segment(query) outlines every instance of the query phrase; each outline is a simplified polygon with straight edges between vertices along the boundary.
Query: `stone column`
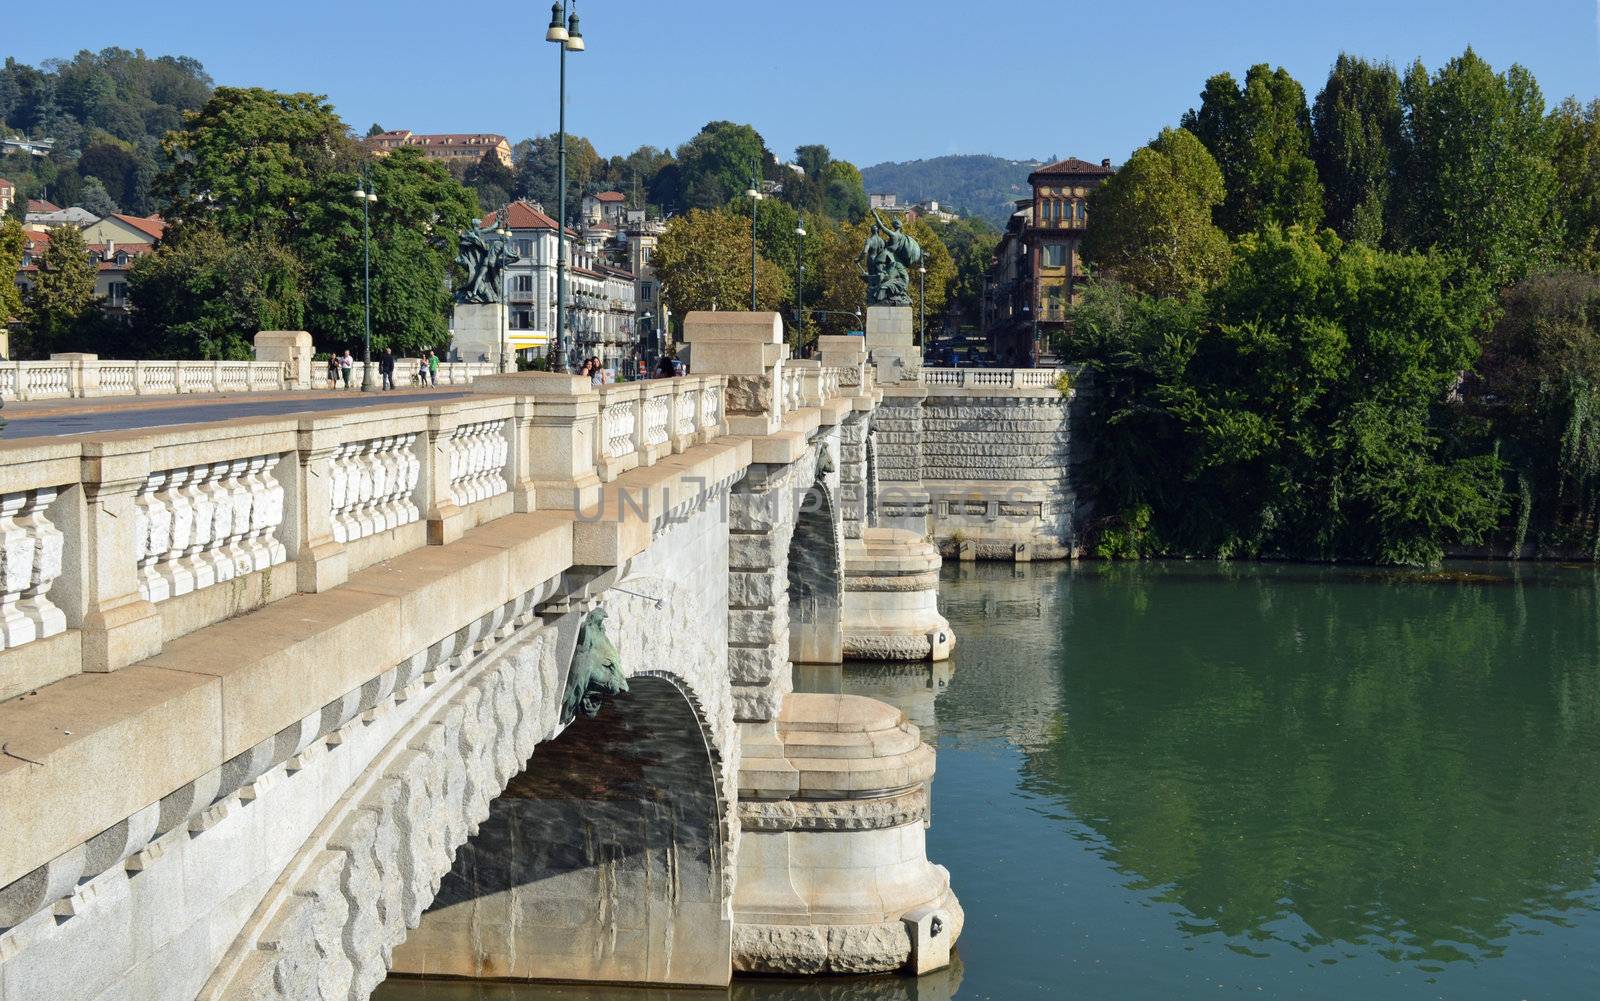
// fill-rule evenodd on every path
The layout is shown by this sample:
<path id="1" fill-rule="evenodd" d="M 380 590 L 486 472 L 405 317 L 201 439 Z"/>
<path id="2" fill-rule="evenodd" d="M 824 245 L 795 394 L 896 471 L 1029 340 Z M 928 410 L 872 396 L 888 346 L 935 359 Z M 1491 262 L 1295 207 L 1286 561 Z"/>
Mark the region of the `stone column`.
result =
<path id="1" fill-rule="evenodd" d="M 904 382 L 916 382 L 920 380 L 920 350 L 914 343 L 913 310 L 908 306 L 880 306 L 868 306 L 866 321 L 865 345 L 875 365 L 878 382 L 886 385 Z"/>
<path id="2" fill-rule="evenodd" d="M 525 432 L 514 443 L 516 453 L 513 489 L 523 492 L 516 510 L 592 510 L 599 497 L 600 481 L 594 462 L 600 396 L 586 378 L 558 373 L 527 372 L 514 374 L 480 376 L 473 384 L 473 392 L 518 395 L 527 415 L 518 419 Z"/>
<path id="3" fill-rule="evenodd" d="M 68 380 L 69 396 L 77 398 L 95 397 L 100 396 L 98 355 L 93 353 L 75 352 L 51 353 L 49 360 L 68 364 L 69 369 Z"/>
<path id="4" fill-rule="evenodd" d="M 734 905 L 733 961 L 735 971 L 790 974 L 907 972 L 920 975 L 946 966 L 965 919 L 945 869 L 926 859 L 924 829 L 929 819 L 928 789 L 934 772 L 934 752 L 898 709 L 876 700 L 851 695 L 795 694 L 789 697 L 773 729 L 773 742 L 756 748 L 746 745 L 739 775 L 740 835 Z"/>
<path id="5" fill-rule="evenodd" d="M 418 481 L 425 486 L 427 502 L 425 506 L 428 543 L 432 545 L 446 545 L 459 539 L 466 529 L 465 517 L 459 506 L 455 503 L 450 481 L 451 473 L 447 450 L 452 435 L 459 424 L 459 408 L 449 405 L 429 407 L 425 448 L 421 451 L 422 465 Z"/>
<path id="6" fill-rule="evenodd" d="M 332 537 L 332 505 L 333 463 L 342 443 L 338 428 L 331 421 L 303 420 L 297 433 L 297 450 L 292 460 L 278 463 L 278 474 L 290 507 L 284 518 L 285 547 L 292 554 L 297 566 L 297 589 L 304 594 L 329 590 L 348 580 L 348 562 L 346 547 Z"/>
<path id="7" fill-rule="evenodd" d="M 135 496 L 150 474 L 150 455 L 136 441 L 88 442 L 83 445 L 81 500 L 65 504 L 58 524 L 65 536 L 69 556 L 76 552 L 78 573 L 65 575 L 53 589 L 70 625 L 81 625 L 84 672 L 109 672 L 160 653 L 163 640 L 162 618 L 155 605 L 140 595 L 137 571 L 138 534 L 142 526 L 135 504 Z"/>
<path id="8" fill-rule="evenodd" d="M 758 436 L 775 434 L 782 426 L 781 390 L 778 385 L 780 367 L 787 354 L 781 317 L 776 313 L 715 312 L 690 312 L 684 319 L 685 342 L 689 343 L 691 368 L 698 375 L 727 375 L 728 381 L 724 405 L 728 434 Z"/>
<path id="9" fill-rule="evenodd" d="M 774 719 L 785 696 L 792 691 L 792 673 L 789 666 L 788 552 L 793 530 L 791 483 L 788 467 L 756 463 L 735 486 L 729 497 L 729 667 L 732 682 L 735 719 L 747 723 L 762 723 Z"/>

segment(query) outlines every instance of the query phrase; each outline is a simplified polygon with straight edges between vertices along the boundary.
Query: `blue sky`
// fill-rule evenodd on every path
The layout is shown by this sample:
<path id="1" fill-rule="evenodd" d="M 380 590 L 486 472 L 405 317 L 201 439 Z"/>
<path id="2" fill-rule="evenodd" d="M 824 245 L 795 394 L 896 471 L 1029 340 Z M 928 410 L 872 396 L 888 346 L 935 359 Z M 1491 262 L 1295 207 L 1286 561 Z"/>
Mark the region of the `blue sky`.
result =
<path id="1" fill-rule="evenodd" d="M 1394 0 L 1189 2 L 1166 0 L 1069 3 L 1064 0 L 787 0 L 781 3 L 720 0 L 580 0 L 588 52 L 569 58 L 569 126 L 609 155 L 645 144 L 677 146 L 713 118 L 752 122 L 781 155 L 800 143 L 821 142 L 859 165 L 973 151 L 1023 158 L 1055 154 L 1119 160 L 1192 105 L 1208 74 L 1265 61 L 1286 66 L 1314 96 L 1339 50 L 1406 63 L 1420 56 L 1431 69 L 1471 44 L 1497 68 L 1519 61 L 1534 71 L 1550 103 L 1569 94 L 1600 97 L 1600 0 Z M 264 3 L 152 0 L 85 18 L 6 16 L 0 52 L 30 62 L 110 45 L 197 56 L 219 82 L 326 93 L 351 125 L 434 131 L 495 131 L 517 138 L 555 129 L 556 51 L 542 40 L 549 5 L 393 0 L 385 3 L 291 0 Z"/>

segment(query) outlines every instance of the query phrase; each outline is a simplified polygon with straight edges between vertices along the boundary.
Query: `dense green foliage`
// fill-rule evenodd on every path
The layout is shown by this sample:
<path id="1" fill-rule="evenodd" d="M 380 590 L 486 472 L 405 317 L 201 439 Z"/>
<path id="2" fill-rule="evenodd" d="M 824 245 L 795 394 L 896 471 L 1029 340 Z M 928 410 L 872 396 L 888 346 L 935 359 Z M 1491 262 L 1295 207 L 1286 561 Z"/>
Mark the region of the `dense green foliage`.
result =
<path id="1" fill-rule="evenodd" d="M 1281 67 L 1273 71 L 1265 63 L 1251 67 L 1242 86 L 1228 73 L 1217 74 L 1206 82 L 1200 107 L 1183 115 L 1182 125 L 1205 145 L 1221 168 L 1227 194 L 1215 220 L 1230 235 L 1237 236 L 1267 225 L 1316 225 L 1322 219 L 1322 192 L 1309 151 L 1310 119 L 1303 88 Z"/>
<path id="2" fill-rule="evenodd" d="M 53 351 L 73 350 L 76 340 L 99 319 L 99 311 L 94 298 L 97 269 L 90 261 L 81 232 L 73 226 L 55 229 L 32 277 L 31 287 L 23 295 L 23 323 L 16 350 L 19 355 L 43 357 Z"/>
<path id="3" fill-rule="evenodd" d="M 146 357 L 226 359 L 251 357 L 252 337 L 257 330 L 304 330 L 306 316 L 302 266 L 292 253 L 263 235 L 234 241 L 213 229 L 198 229 L 181 242 L 139 260 L 129 275 L 130 292 L 139 309 L 129 352 Z"/>
<path id="4" fill-rule="evenodd" d="M 1517 65 L 1498 75 L 1470 49 L 1430 76 L 1419 61 L 1405 73 L 1401 93 L 1406 110 L 1406 137 L 1400 151 L 1401 182 L 1406 194 L 1402 204 L 1408 245 L 1421 248 L 1440 246 L 1462 255 L 1472 266 L 1501 286 L 1551 261 L 1558 246 L 1562 220 L 1554 199 L 1557 175 L 1550 160 L 1552 132 L 1545 119 L 1543 96 L 1529 71 Z"/>
<path id="5" fill-rule="evenodd" d="M 13 218 L 3 216 L 0 220 L 0 274 L 15 275 L 20 267 L 26 237 L 21 224 Z M 20 290 L 14 282 L 0 282 L 0 324 L 4 324 L 13 319 L 21 316 L 22 306 Z"/>
<path id="6" fill-rule="evenodd" d="M 1136 290 L 1156 295 L 1182 295 L 1210 288 L 1222 275 L 1230 258 L 1227 238 L 1213 222 L 1213 211 L 1223 202 L 1226 190 L 1220 168 L 1207 150 L 1187 129 L 1165 129 L 1155 141 L 1135 152 L 1128 162 L 1090 194 L 1090 214 L 1096 223 L 1088 229 L 1081 248 L 1084 261 L 1092 267 L 1107 269 Z"/>
<path id="7" fill-rule="evenodd" d="M 985 280 L 999 233 L 984 219 L 968 216 L 949 222 L 927 219 L 928 228 L 949 251 L 955 271 L 947 292 L 943 310 L 958 324 L 975 326 L 981 322 Z"/>
<path id="8" fill-rule="evenodd" d="M 1600 102 L 1547 107 L 1535 79 L 1519 65 L 1498 73 L 1470 49 L 1432 73 L 1341 55 L 1309 110 L 1300 86 L 1283 71 L 1253 66 L 1242 86 L 1223 73 L 1207 81 L 1199 107 L 1183 117 L 1221 167 L 1222 191 L 1214 222 L 1235 238 L 1233 264 L 1219 284 L 1199 277 L 1214 241 L 1182 248 L 1177 233 L 1205 233 L 1208 208 L 1176 192 L 1217 190 L 1200 183 L 1177 185 L 1157 157 L 1171 129 L 1095 192 L 1084 256 L 1104 281 L 1090 291 L 1064 349 L 1096 372 L 1107 459 L 1090 469 L 1100 517 L 1099 547 L 1106 555 L 1205 554 L 1428 562 L 1454 546 L 1541 553 L 1600 553 L 1600 259 Z"/>
<path id="9" fill-rule="evenodd" d="M 479 209 L 474 194 L 455 181 L 446 167 L 409 148 L 375 159 L 349 137 L 348 128 L 320 96 L 220 87 L 199 113 L 164 142 L 173 162 L 155 184 L 170 228 L 161 248 L 135 265 L 130 286 L 137 343 L 162 354 L 214 357 L 247 357 L 253 332 L 288 325 L 309 330 L 322 350 L 359 346 L 364 330 L 363 206 L 351 195 L 358 186 L 377 193 L 370 205 L 373 347 L 411 353 L 446 342 L 455 235 L 474 221 Z"/>
<path id="10" fill-rule="evenodd" d="M 678 317 L 691 310 L 730 309 L 749 309 L 751 269 L 749 221 L 728 212 L 694 209 L 672 220 L 659 242 L 653 257 L 657 275 L 665 287 L 667 303 Z M 764 310 L 776 310 L 791 292 L 788 269 L 758 255 L 756 276 L 757 308 Z"/>
<path id="11" fill-rule="evenodd" d="M 1374 63 L 1341 53 L 1312 109 L 1311 151 L 1324 192 L 1325 222 L 1344 239 L 1359 240 L 1373 246 L 1382 246 L 1393 227 L 1393 188 L 1402 133 L 1403 115 L 1400 100 L 1400 79 L 1391 65 Z"/>
<path id="12" fill-rule="evenodd" d="M 1026 180 L 1042 161 L 1021 161 L 986 155 L 951 155 L 903 162 L 886 162 L 864 168 L 862 173 L 866 186 L 873 192 L 894 193 L 904 204 L 932 199 L 939 201 L 942 207 L 966 216 L 976 216 L 998 227 L 1003 227 L 1016 209 L 1016 200 L 1031 197 L 1032 191 Z"/>
<path id="13" fill-rule="evenodd" d="M 1529 543 L 1540 554 L 1581 552 L 1600 556 L 1600 275 L 1565 272 L 1532 276 L 1502 294 L 1502 317 L 1485 339 L 1483 358 L 1470 397 L 1473 410 L 1489 420 L 1501 440 L 1514 487 L 1508 548 L 1514 551 Z"/>
<path id="14" fill-rule="evenodd" d="M 38 69 L 8 58 L 0 72 L 0 131 L 56 141 L 51 156 L 40 159 L 20 153 L 0 158 L 0 175 L 19 183 L 21 198 L 47 198 L 60 205 L 81 204 L 90 181 L 97 180 L 107 198 L 98 207 L 114 206 L 134 214 L 145 214 L 155 208 L 149 185 L 163 161 L 159 143 L 167 131 L 181 127 L 184 113 L 200 108 L 211 94 L 212 82 L 198 61 L 187 57 L 148 57 L 142 52 L 109 47 L 97 53 L 82 50 L 70 60 L 50 60 Z"/>
<path id="15" fill-rule="evenodd" d="M 1488 303 L 1480 286 L 1454 284 L 1446 263 L 1436 256 L 1386 253 L 1324 233 L 1269 228 L 1240 240 L 1226 280 L 1209 293 L 1188 298 L 1146 298 L 1109 284 L 1093 288 L 1079 311 L 1071 351 L 1095 373 L 1097 401 L 1082 432 L 1096 442 L 1095 499 L 1105 519 L 1100 543 L 1103 554 L 1125 556 L 1185 554 L 1367 560 L 1384 563 L 1427 563 L 1439 559 L 1447 545 L 1479 542 L 1494 526 L 1499 512 L 1499 463 L 1492 453 L 1457 457 L 1435 413 L 1478 351 L 1474 331 Z"/>

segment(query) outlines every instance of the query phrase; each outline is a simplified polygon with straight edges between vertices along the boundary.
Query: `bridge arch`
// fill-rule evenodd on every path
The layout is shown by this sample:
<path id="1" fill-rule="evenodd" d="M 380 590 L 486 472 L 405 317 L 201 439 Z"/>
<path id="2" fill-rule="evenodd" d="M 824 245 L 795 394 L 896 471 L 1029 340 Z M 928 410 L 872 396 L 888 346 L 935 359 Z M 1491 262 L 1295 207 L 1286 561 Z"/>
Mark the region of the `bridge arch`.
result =
<path id="1" fill-rule="evenodd" d="M 797 663 L 841 663 L 843 658 L 842 606 L 843 594 L 843 570 L 841 550 L 842 524 L 837 512 L 836 493 L 838 476 L 829 441 L 819 440 L 815 449 L 813 484 L 799 498 L 787 555 L 787 583 L 789 634 L 789 661 Z"/>
<path id="2" fill-rule="evenodd" d="M 550 935 L 564 928 L 568 945 L 594 945 L 588 964 L 597 979 L 725 985 L 731 968 L 731 834 L 725 763 L 709 708 L 726 698 L 668 670 L 645 669 L 629 677 L 630 692 L 611 698 L 594 720 L 581 717 L 563 730 L 558 717 L 571 645 L 560 622 L 551 627 L 534 620 L 476 658 L 428 655 L 436 677 L 405 694 L 428 703 L 359 776 L 327 776 L 350 787 L 280 874 L 199 996 L 204 1001 L 234 998 L 367 997 L 396 964 L 411 972 L 462 973 L 438 964 L 454 918 L 480 933 L 516 902 L 530 903 L 520 932 L 457 957 L 485 968 L 481 976 L 589 979 L 572 948 L 561 952 Z M 653 616 L 630 612 L 641 624 L 617 639 L 628 655 L 637 653 Z M 497 868 L 485 865 L 510 843 L 529 848 Z M 585 916 L 561 900 L 585 894 L 595 906 Z"/>
<path id="3" fill-rule="evenodd" d="M 610 698 L 595 719 L 580 717 L 555 739 L 543 744 L 490 807 L 488 817 L 459 851 L 428 912 L 395 954 L 393 968 L 403 974 L 522 980 L 552 980 L 722 985 L 729 978 L 731 929 L 727 825 L 717 777 L 721 764 L 700 708 L 682 681 L 664 673 L 646 672 L 629 678 L 629 691 Z"/>

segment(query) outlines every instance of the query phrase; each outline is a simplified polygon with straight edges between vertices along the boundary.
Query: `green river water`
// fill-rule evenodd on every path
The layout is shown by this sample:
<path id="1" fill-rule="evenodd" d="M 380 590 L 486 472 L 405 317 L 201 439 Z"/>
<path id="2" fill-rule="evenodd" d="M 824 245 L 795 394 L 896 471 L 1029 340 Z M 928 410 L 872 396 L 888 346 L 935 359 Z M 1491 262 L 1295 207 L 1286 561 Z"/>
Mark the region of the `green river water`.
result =
<path id="1" fill-rule="evenodd" d="M 740 980 L 730 991 L 700 992 L 388 982 L 376 996 L 385 1001 L 693 1001 L 732 997 L 741 1001 L 1257 998 L 1374 999 L 1600 999 L 1600 573 L 1581 568 L 1454 564 L 1440 575 L 1269 565 L 982 565 L 946 567 L 941 603 L 960 642 L 953 662 L 936 668 L 862 664 L 801 674 L 801 688 L 867 694 L 901 705 L 939 750 L 928 855 L 949 868 L 967 916 L 956 966 L 932 977 L 789 982 Z"/>

